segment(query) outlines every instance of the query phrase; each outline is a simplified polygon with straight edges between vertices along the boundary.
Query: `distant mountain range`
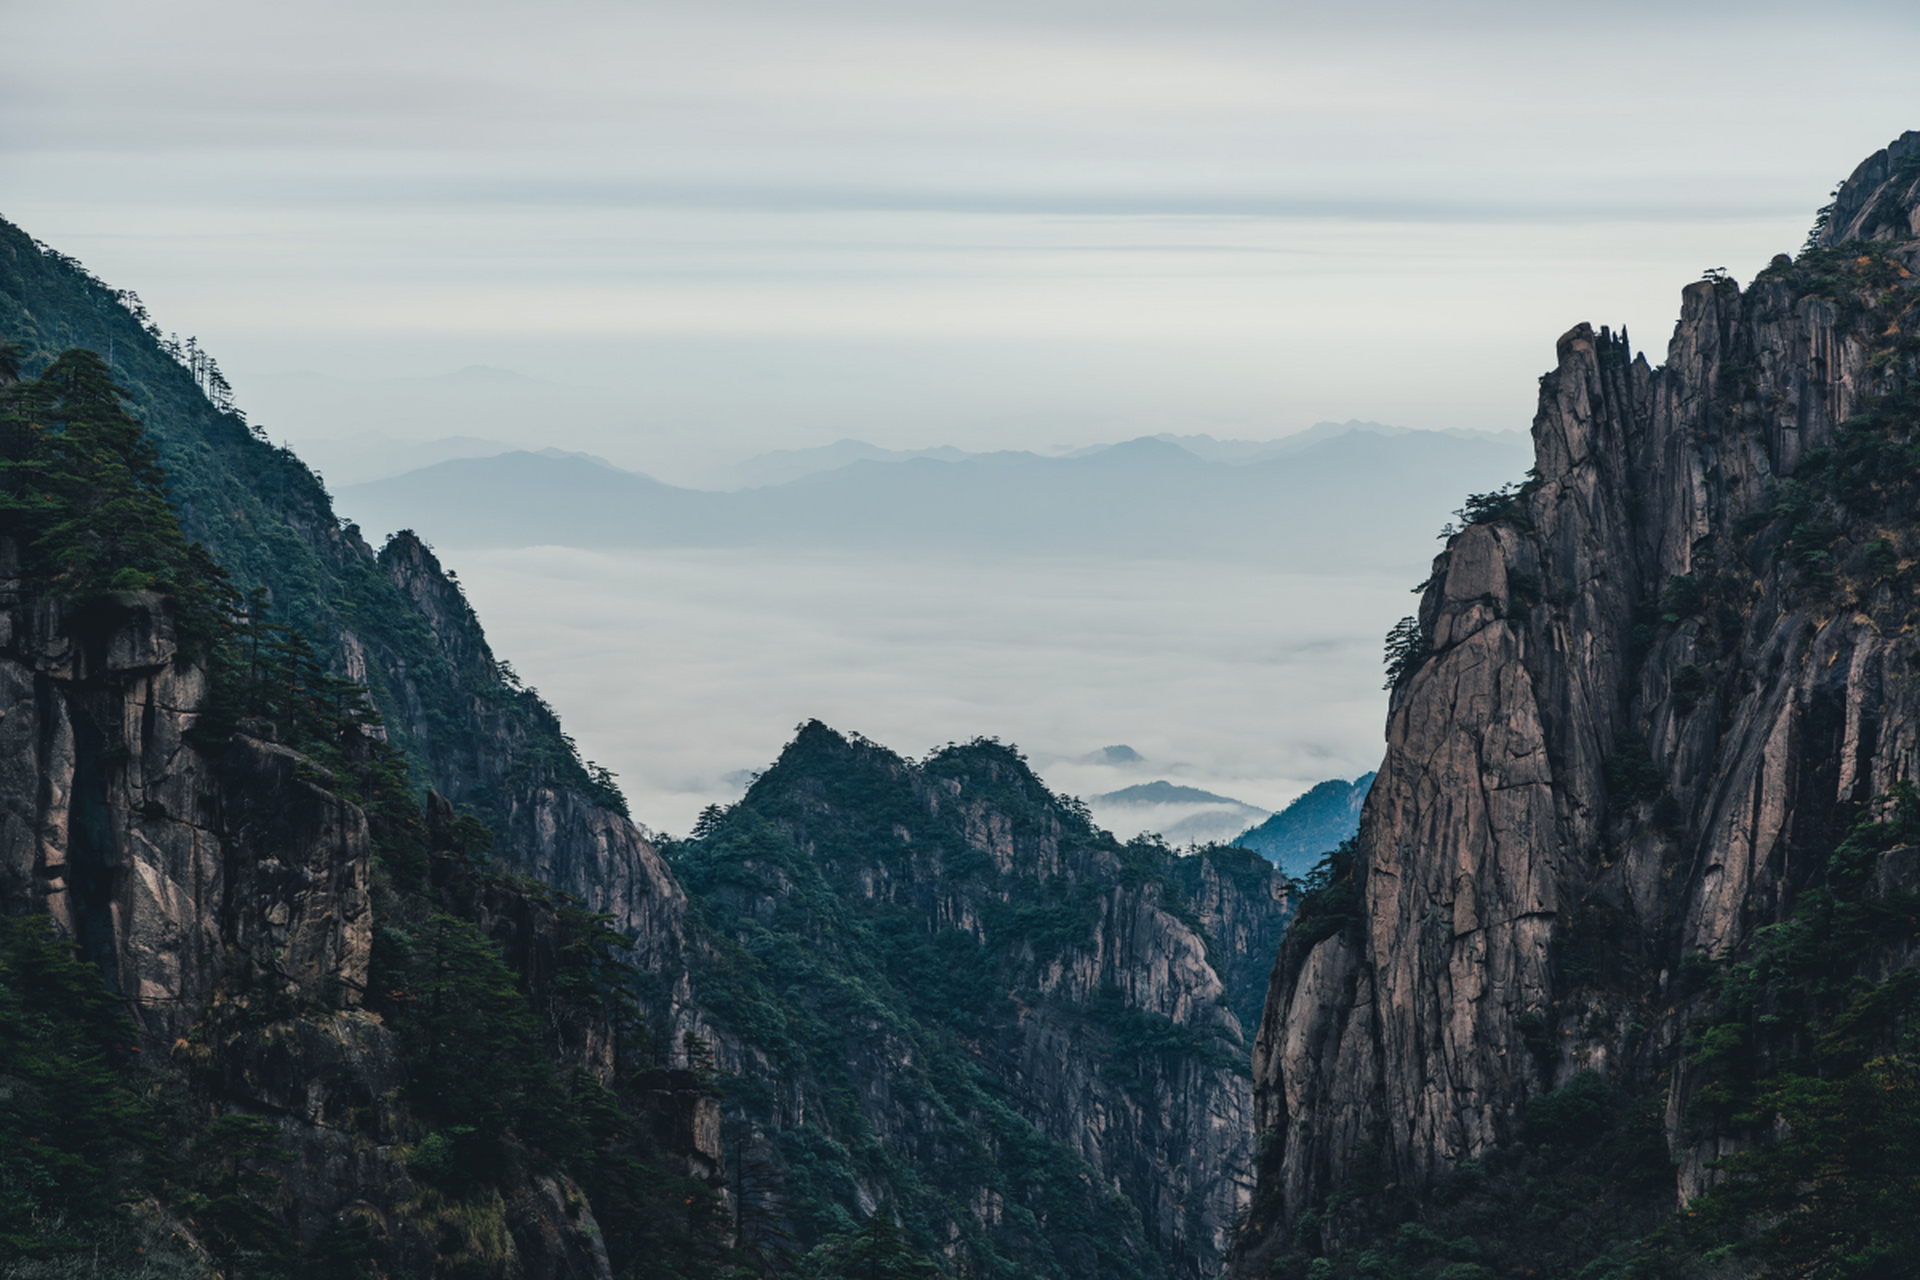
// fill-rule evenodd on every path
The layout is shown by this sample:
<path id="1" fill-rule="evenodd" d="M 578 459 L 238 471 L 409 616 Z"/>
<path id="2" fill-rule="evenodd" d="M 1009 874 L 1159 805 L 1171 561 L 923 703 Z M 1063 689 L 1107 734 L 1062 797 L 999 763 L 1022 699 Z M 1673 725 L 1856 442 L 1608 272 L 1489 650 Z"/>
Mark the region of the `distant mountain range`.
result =
<path id="1" fill-rule="evenodd" d="M 930 458 L 943 461 L 958 461 L 983 455 L 950 446 L 905 450 L 895 450 L 852 439 L 842 439 L 830 445 L 799 449 L 782 449 L 763 452 L 741 462 L 710 470 L 708 477 L 716 488 L 727 489 L 764 487 L 789 483 L 807 476 L 839 468 L 857 462 L 903 462 L 918 458 Z"/>
<path id="2" fill-rule="evenodd" d="M 730 489 L 778 485 L 860 461 L 905 462 L 919 457 L 955 462 L 991 456 L 950 446 L 903 450 L 885 448 L 861 440 L 843 439 L 826 446 L 768 451 L 707 473 L 711 488 Z M 1345 423 L 1319 422 L 1303 431 L 1283 437 L 1259 441 L 1216 438 L 1207 434 L 1158 433 L 1148 438 L 1176 445 L 1204 461 L 1241 465 L 1286 456 L 1332 437 L 1357 430 L 1390 437 L 1414 434 L 1416 429 L 1351 419 Z M 1434 433 L 1460 439 L 1483 440 L 1523 450 L 1531 447 L 1523 433 L 1451 429 Z M 1107 443 L 1043 455 L 1074 459 L 1098 454 L 1115 446 Z M 503 448 L 495 450 L 470 450 L 448 457 L 507 451 Z"/>
<path id="3" fill-rule="evenodd" d="M 1494 432 L 1459 428 L 1430 431 L 1354 419 L 1342 423 L 1319 422 L 1300 432 L 1266 441 L 1220 440 L 1206 434 L 1190 435 L 1159 433 L 1151 438 L 1178 445 L 1204 460 L 1237 464 L 1253 463 L 1288 456 L 1327 439 L 1354 432 L 1393 437 L 1413 435 L 1440 435 L 1462 440 L 1479 440 L 1522 450 L 1531 450 L 1531 442 L 1524 432 L 1512 431 Z"/>
<path id="4" fill-rule="evenodd" d="M 1236 463 L 1206 460 L 1181 444 L 1148 436 L 1073 458 L 1015 452 L 883 461 L 866 458 L 777 485 L 729 493 L 681 488 L 578 455 L 516 451 L 490 457 L 450 459 L 391 478 L 342 487 L 336 505 L 374 537 L 408 526 L 432 541 L 453 546 L 720 547 L 752 545 L 993 549 L 1044 554 L 1284 559 L 1296 567 L 1405 564 L 1408 549 L 1432 537 L 1464 492 L 1490 489 L 1522 472 L 1528 454 L 1507 439 L 1347 428 L 1274 457 Z"/>
<path id="5" fill-rule="evenodd" d="M 1270 811 L 1227 796 L 1189 786 L 1158 780 L 1085 798 L 1098 823 L 1124 838 L 1143 831 L 1152 831 L 1176 846 L 1224 842 L 1248 825 L 1270 815 Z"/>
<path id="6" fill-rule="evenodd" d="M 1124 838 L 1143 831 L 1155 832 L 1175 845 L 1227 843 L 1259 853 L 1298 881 L 1326 853 L 1357 832 L 1360 810 L 1376 775 L 1370 772 L 1350 782 L 1339 779 L 1320 782 L 1276 813 L 1225 795 L 1160 779 L 1085 798 L 1098 823 Z"/>
<path id="7" fill-rule="evenodd" d="M 1335 779 L 1319 783 L 1278 813 L 1234 838 L 1234 844 L 1263 854 L 1293 880 L 1303 877 L 1323 855 L 1357 832 L 1361 808 L 1376 776 L 1371 771 L 1350 782 Z"/>

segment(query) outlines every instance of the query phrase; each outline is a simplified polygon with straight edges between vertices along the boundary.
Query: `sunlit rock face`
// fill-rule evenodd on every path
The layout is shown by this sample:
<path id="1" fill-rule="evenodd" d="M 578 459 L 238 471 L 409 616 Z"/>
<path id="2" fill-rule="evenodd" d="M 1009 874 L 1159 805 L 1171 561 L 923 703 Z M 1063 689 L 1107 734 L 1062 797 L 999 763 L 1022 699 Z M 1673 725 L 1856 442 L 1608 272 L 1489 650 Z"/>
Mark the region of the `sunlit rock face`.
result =
<path id="1" fill-rule="evenodd" d="M 1638 1089 L 1670 1073 L 1667 1125 L 1681 1198 L 1703 1189 L 1724 1143 L 1680 1123 L 1695 1080 L 1677 1046 L 1690 1014 L 1676 979 L 1684 955 L 1722 956 L 1750 940 L 1822 866 L 1840 821 L 1914 769 L 1920 734 L 1920 684 L 1913 679 L 1911 564 L 1920 552 L 1913 512 L 1861 500 L 1837 507 L 1813 479 L 1841 423 L 1912 383 L 1917 369 L 1909 330 L 1920 248 L 1920 137 L 1912 132 L 1862 165 L 1840 191 L 1813 250 L 1796 263 L 1780 257 L 1746 288 L 1712 277 L 1688 286 L 1663 365 L 1655 369 L 1619 335 L 1581 323 L 1560 338 L 1533 425 L 1538 480 L 1449 539 L 1419 602 L 1424 642 L 1392 696 L 1385 761 L 1362 814 L 1349 922 L 1289 941 L 1274 972 L 1254 1053 L 1256 1107 L 1268 1161 L 1234 1271 L 1255 1275 L 1289 1224 L 1378 1151 L 1384 1183 L 1412 1188 L 1521 1134 L 1526 1101 L 1586 1068 Z M 1596 911 L 1618 921 L 1612 982 L 1593 982 L 1558 957 Z M 1787 509 L 1803 491 L 1827 523 L 1815 548 Z"/>

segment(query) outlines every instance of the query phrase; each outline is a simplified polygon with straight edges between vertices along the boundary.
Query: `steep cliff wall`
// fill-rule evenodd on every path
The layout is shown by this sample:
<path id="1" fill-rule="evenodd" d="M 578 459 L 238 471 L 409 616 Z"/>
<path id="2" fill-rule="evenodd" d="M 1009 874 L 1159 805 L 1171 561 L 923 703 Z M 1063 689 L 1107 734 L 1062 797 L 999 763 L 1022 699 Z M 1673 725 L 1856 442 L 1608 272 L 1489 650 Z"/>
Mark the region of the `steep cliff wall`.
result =
<path id="1" fill-rule="evenodd" d="M 208 1110 L 270 1116 L 304 1172 L 295 1196 L 307 1235 L 353 1200 L 392 1205 L 405 1183 L 391 1096 L 404 1077 L 391 1037 L 358 1010 L 366 986 L 371 937 L 368 828 L 362 812 L 317 784 L 312 766 L 287 749 L 243 736 L 212 758 L 185 740 L 207 691 L 205 671 L 178 652 L 168 604 L 152 593 L 124 593 L 74 614 L 15 574 L 0 586 L 0 912 L 49 914 L 83 948 L 132 1015 L 146 1060 L 201 1068 Z M 17 563 L 12 544 L 0 542 L 0 563 Z"/>
<path id="2" fill-rule="evenodd" d="M 1718 277 L 1688 285 L 1664 364 L 1655 370 L 1619 336 L 1581 324 L 1562 336 L 1533 421 L 1537 476 L 1517 494 L 1483 496 L 1437 559 L 1388 717 L 1388 752 L 1363 813 L 1357 856 L 1303 917 L 1275 970 L 1253 1055 L 1259 1123 L 1271 1156 L 1236 1270 L 1255 1275 L 1297 1220 L 1345 1187 L 1420 1189 L 1458 1165 L 1525 1137 L 1528 1101 L 1590 1069 L 1622 1089 L 1663 1090 L 1677 1196 L 1695 1195 L 1714 1178 L 1705 1162 L 1750 1138 L 1688 1116 L 1702 1073 L 1681 1045 L 1702 994 L 1682 981 L 1683 961 L 1737 956 L 1823 872 L 1837 839 L 1870 799 L 1915 774 L 1920 688 L 1914 674 L 1912 583 L 1920 545 L 1909 484 L 1920 223 L 1920 135 L 1908 134 L 1856 170 L 1798 262 L 1781 255 L 1745 289 Z"/>
<path id="3" fill-rule="evenodd" d="M 367 825 L 359 809 L 315 784 L 294 752 L 244 737 L 220 760 L 211 760 L 184 739 L 206 694 L 206 672 L 177 653 L 167 603 L 151 593 L 124 593 L 72 618 L 57 600 L 28 592 L 15 575 L 0 582 L 0 742 L 5 910 L 47 912 L 82 945 L 133 1011 L 148 1044 L 162 1050 L 201 1018 L 221 986 L 318 1008 L 353 1009 L 364 991 L 371 933 Z M 0 546 L 0 562 L 15 558 L 8 543 Z"/>

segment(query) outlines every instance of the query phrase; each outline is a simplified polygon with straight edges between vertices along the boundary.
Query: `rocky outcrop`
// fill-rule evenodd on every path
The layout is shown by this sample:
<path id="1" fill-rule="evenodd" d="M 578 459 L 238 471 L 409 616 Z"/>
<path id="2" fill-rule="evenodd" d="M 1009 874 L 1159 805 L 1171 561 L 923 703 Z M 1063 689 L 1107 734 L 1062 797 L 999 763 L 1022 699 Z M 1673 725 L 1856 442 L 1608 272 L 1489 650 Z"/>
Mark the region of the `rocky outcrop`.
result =
<path id="1" fill-rule="evenodd" d="M 1273 957 L 1277 956 L 1293 912 L 1296 886 L 1284 873 L 1276 875 L 1268 859 L 1242 846 L 1209 848 L 1199 856 L 1181 859 L 1174 865 L 1182 891 L 1211 945 L 1207 957 L 1224 983 L 1235 1015 L 1243 1029 L 1258 1029 Z"/>
<path id="2" fill-rule="evenodd" d="M 1816 240 L 1825 247 L 1852 242 L 1905 241 L 1920 238 L 1920 133 L 1910 131 L 1861 164 L 1835 193 L 1833 204 L 1824 212 Z"/>
<path id="3" fill-rule="evenodd" d="M 610 914 L 635 946 L 631 957 L 638 967 L 656 973 L 671 973 L 685 966 L 687 897 L 658 851 L 634 823 L 562 788 L 538 787 L 518 795 L 501 840 L 502 858 L 510 867 L 576 899 L 594 911 Z"/>
<path id="4" fill-rule="evenodd" d="M 1915 378 L 1912 269 L 1920 265 L 1920 134 L 1908 134 L 1854 172 L 1802 261 L 1780 257 L 1746 289 L 1714 276 L 1687 287 L 1664 365 L 1655 370 L 1618 335 L 1581 324 L 1561 337 L 1533 425 L 1537 476 L 1520 492 L 1470 502 L 1468 526 L 1451 538 L 1420 601 L 1419 640 L 1391 698 L 1385 760 L 1364 809 L 1356 857 L 1340 885 L 1347 912 L 1289 942 L 1275 970 L 1254 1055 L 1258 1121 L 1271 1157 L 1235 1273 L 1255 1275 L 1282 1228 L 1376 1159 L 1383 1183 L 1417 1189 L 1459 1163 L 1523 1135 L 1526 1101 L 1586 1068 L 1638 1089 L 1669 1081 L 1668 1135 L 1682 1197 L 1699 1191 L 1725 1141 L 1681 1122 L 1694 1079 L 1678 1047 L 1690 1010 L 1676 978 L 1685 956 L 1723 957 L 1744 946 L 1823 865 L 1844 818 L 1920 766 L 1920 686 L 1912 676 L 1908 571 L 1920 549 L 1911 511 L 1868 513 L 1816 484 L 1841 424 Z M 1627 976 L 1602 984 L 1563 959 L 1599 912 L 1619 923 L 1611 942 Z"/>
<path id="5" fill-rule="evenodd" d="M 54 598 L 28 593 L 17 576 L 0 583 L 0 786 L 5 812 L 0 854 L 8 911 L 47 911 L 94 959 L 133 1012 L 150 1045 L 165 1047 L 200 1019 L 221 987 L 322 1009 L 351 1009 L 364 989 L 370 942 L 367 828 L 360 811 L 318 785 L 324 776 L 286 749 L 242 736 L 216 761 L 192 746 L 186 737 L 206 692 L 205 672 L 177 652 L 166 603 L 150 593 L 123 593 L 72 615 Z"/>
<path id="6" fill-rule="evenodd" d="M 74 611 L 13 576 L 0 583 L 0 860 L 7 913 L 45 912 L 87 952 L 134 1018 L 147 1060 L 210 1072 L 212 1107 L 274 1117 L 295 1152 L 296 1200 L 309 1233 L 347 1203 L 403 1184 L 391 1096 L 404 1078 L 393 1043 L 376 1021 L 356 1012 L 366 984 L 371 938 L 368 830 L 362 811 L 324 788 L 325 773 L 283 746 L 238 736 L 216 757 L 187 738 L 207 690 L 205 672 L 177 650 L 167 602 L 151 593 L 125 593 Z"/>
<path id="7" fill-rule="evenodd" d="M 501 681 L 498 667 L 478 621 L 457 585 L 448 577 L 431 550 L 410 531 L 402 531 L 389 540 L 378 556 L 379 568 L 403 598 L 438 661 L 424 661 L 398 644 L 374 644 L 371 652 L 405 727 L 405 735 L 418 751 L 435 786 L 458 806 L 481 809 L 495 823 L 511 789 L 519 758 L 531 745 L 512 690 Z M 412 649 L 422 648 L 417 637 L 409 636 Z"/>

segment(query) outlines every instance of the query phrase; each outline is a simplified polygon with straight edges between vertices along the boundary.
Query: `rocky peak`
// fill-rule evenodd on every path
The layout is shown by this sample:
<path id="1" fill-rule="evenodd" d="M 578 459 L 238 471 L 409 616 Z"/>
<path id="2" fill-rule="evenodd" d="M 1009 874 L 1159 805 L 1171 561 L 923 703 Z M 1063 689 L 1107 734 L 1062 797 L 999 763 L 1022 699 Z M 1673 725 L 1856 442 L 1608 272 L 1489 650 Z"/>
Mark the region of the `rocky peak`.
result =
<path id="1" fill-rule="evenodd" d="M 1526 1135 L 1527 1103 L 1589 1069 L 1623 1090 L 1666 1089 L 1677 1194 L 1695 1195 L 1713 1179 L 1706 1163 L 1743 1141 L 1684 1119 L 1701 1080 L 1679 1048 L 1692 1014 L 1675 981 L 1685 959 L 1736 955 L 1817 875 L 1851 811 L 1910 772 L 1920 712 L 1893 639 L 1911 625 L 1904 569 L 1919 552 L 1903 462 L 1878 450 L 1917 374 L 1910 319 L 1920 134 L 1909 134 L 1862 165 L 1841 191 L 1818 246 L 1799 261 L 1778 257 L 1746 290 L 1718 275 L 1687 286 L 1664 364 L 1655 370 L 1619 335 L 1581 323 L 1560 337 L 1533 425 L 1537 469 L 1521 491 L 1479 497 L 1439 557 L 1419 607 L 1420 644 L 1392 693 L 1385 762 L 1366 802 L 1353 863 L 1303 913 L 1276 966 L 1254 1052 L 1257 1109 L 1271 1164 L 1235 1269 L 1253 1275 L 1292 1222 L 1363 1173 L 1409 1192 Z M 1607 984 L 1565 958 L 1607 920 Z"/>
<path id="2" fill-rule="evenodd" d="M 495 670 L 494 658 L 475 614 L 457 585 L 453 582 L 431 549 L 412 530 L 402 530 L 391 538 L 378 554 L 382 569 L 424 618 L 448 663 L 458 676 L 469 680 L 492 680 Z"/>
<path id="3" fill-rule="evenodd" d="M 1834 201 L 1813 243 L 1824 248 L 1852 241 L 1899 241 L 1920 237 L 1920 132 L 1906 131 L 1892 144 L 1863 161 L 1834 194 Z"/>
<path id="4" fill-rule="evenodd" d="M 687 998 L 674 1015 L 710 1045 L 721 1069 L 764 1082 L 776 1102 L 758 1115 L 742 1108 L 730 1117 L 739 1144 L 768 1180 L 751 1231 L 817 1232 L 820 1220 L 798 1188 L 823 1180 L 780 1154 L 873 1142 L 887 1157 L 846 1167 L 863 1204 L 899 1204 L 915 1237 L 938 1239 L 959 1264 L 1074 1276 L 1205 1276 L 1216 1263 L 1251 1189 L 1251 1089 L 1237 1062 L 1244 1048 L 1229 980 L 1265 965 L 1290 907 L 1282 879 L 1258 855 L 1234 849 L 1184 858 L 1146 841 L 1125 846 L 1092 826 L 1082 805 L 1053 795 L 1014 749 L 990 740 L 948 745 L 916 763 L 862 738 L 809 721 L 735 809 L 710 815 L 671 861 L 715 940 L 691 947 Z M 750 1002 L 742 998 L 742 954 L 776 958 Z M 980 1151 L 980 1157 L 928 1166 L 909 1152 Z M 917 1191 L 885 1171 L 913 1158 Z"/>

